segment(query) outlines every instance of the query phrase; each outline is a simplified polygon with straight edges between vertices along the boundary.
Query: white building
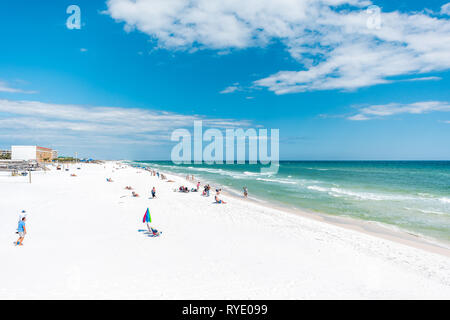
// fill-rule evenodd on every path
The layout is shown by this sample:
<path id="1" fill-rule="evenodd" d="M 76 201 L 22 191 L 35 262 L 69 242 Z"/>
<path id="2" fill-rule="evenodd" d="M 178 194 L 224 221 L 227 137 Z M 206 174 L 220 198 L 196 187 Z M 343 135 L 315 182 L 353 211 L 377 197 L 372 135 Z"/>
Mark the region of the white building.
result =
<path id="1" fill-rule="evenodd" d="M 52 149 L 36 146 L 11 146 L 11 160 L 35 160 L 40 162 L 45 161 L 51 161 L 53 158 L 53 151 Z"/>

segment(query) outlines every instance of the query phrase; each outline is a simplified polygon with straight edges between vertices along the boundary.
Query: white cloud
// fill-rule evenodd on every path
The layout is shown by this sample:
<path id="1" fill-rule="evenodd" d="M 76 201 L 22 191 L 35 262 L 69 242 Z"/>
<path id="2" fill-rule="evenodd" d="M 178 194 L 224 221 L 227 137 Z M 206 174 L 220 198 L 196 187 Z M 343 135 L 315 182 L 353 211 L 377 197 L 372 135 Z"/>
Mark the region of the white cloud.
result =
<path id="1" fill-rule="evenodd" d="M 222 94 L 226 94 L 231 93 L 238 91 L 242 91 L 244 89 L 242 88 L 241 88 L 238 82 L 236 82 L 232 84 L 233 85 L 227 87 L 223 90 L 218 93 Z"/>
<path id="2" fill-rule="evenodd" d="M 394 103 L 383 105 L 375 105 L 358 109 L 358 114 L 346 118 L 349 120 L 358 121 L 370 120 L 376 118 L 380 118 L 400 114 L 421 114 L 433 112 L 450 112 L 450 105 L 448 102 L 432 101 L 428 101 L 424 102 L 419 102 L 408 104 L 404 104 Z"/>
<path id="3" fill-rule="evenodd" d="M 10 87 L 7 83 L 0 81 L 0 92 L 15 93 L 22 93 L 31 94 L 36 92 L 34 91 L 29 91 L 16 88 L 14 88 Z"/>
<path id="4" fill-rule="evenodd" d="M 230 86 L 224 89 L 225 90 L 220 91 L 220 94 L 223 94 L 232 93 L 240 89 L 238 88 L 240 87 L 234 86 Z"/>
<path id="5" fill-rule="evenodd" d="M 429 77 L 423 77 L 413 78 L 402 80 L 401 81 L 413 82 L 416 81 L 438 81 L 443 79 L 441 77 L 431 76 Z"/>
<path id="6" fill-rule="evenodd" d="M 264 46 L 275 40 L 282 42 L 291 56 L 299 62 L 302 70 L 285 70 L 256 81 L 255 86 L 265 87 L 277 94 L 282 94 L 305 91 L 338 89 L 351 90 L 363 87 L 392 82 L 397 76 L 422 74 L 450 69 L 450 24 L 448 19 L 434 17 L 427 13 L 381 12 L 381 28 L 373 28 L 369 22 L 377 18 L 376 13 L 365 10 L 372 2 L 364 0 L 227 0 L 108 0 L 106 13 L 118 21 L 124 22 L 127 32 L 136 29 L 157 40 L 159 47 L 176 50 L 213 49 L 223 52 L 227 50 L 248 48 L 254 46 Z M 448 4 L 442 7 L 442 12 L 447 12 Z"/>
<path id="7" fill-rule="evenodd" d="M 50 136 L 59 137 L 63 136 L 84 138 L 92 144 L 98 143 L 98 136 L 105 140 L 109 139 L 113 143 L 135 141 L 147 141 L 147 143 L 168 143 L 172 130 L 179 128 L 192 128 L 194 120 L 202 120 L 205 127 L 225 128 L 246 127 L 251 125 L 251 121 L 230 119 L 210 118 L 194 115 L 189 115 L 142 109 L 114 107 L 90 107 L 75 105 L 69 105 L 53 104 L 35 101 L 22 101 L 0 100 L 0 135 L 7 135 L 20 137 L 26 134 L 35 138 L 39 136 Z"/>
<path id="8" fill-rule="evenodd" d="M 450 3 L 448 3 L 444 4 L 441 8 L 441 12 L 440 10 L 441 14 L 443 14 L 450 15 Z"/>
<path id="9" fill-rule="evenodd" d="M 362 114 L 358 114 L 350 117 L 348 117 L 349 120 L 358 121 L 363 121 L 368 120 L 370 119 L 366 116 Z"/>
<path id="10" fill-rule="evenodd" d="M 89 50 L 85 48 L 80 48 L 80 51 L 82 52 L 86 52 Z"/>

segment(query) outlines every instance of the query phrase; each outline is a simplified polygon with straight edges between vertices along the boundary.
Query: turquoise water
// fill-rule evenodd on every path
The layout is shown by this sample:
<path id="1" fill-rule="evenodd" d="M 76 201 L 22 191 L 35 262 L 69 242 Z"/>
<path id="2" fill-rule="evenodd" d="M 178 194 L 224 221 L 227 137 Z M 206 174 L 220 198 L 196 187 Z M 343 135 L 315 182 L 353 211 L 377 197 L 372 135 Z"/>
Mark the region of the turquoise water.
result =
<path id="1" fill-rule="evenodd" d="M 165 171 L 183 175 L 192 174 L 198 179 L 212 182 L 229 190 L 242 193 L 242 186 L 248 186 L 249 195 L 259 199 L 310 211 L 374 221 L 406 230 L 415 234 L 442 240 L 450 241 L 450 161 L 303 161 L 281 162 L 279 172 L 274 175 L 260 173 L 261 165 L 206 165 L 176 165 L 168 161 L 142 161 L 135 164 L 145 165 Z"/>

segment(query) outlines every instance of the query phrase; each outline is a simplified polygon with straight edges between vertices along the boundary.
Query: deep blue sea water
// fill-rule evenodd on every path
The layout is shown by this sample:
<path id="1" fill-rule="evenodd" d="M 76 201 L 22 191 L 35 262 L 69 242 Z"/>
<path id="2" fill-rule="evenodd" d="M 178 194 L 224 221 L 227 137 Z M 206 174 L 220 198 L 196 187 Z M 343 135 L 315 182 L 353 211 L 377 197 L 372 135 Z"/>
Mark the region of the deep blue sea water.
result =
<path id="1" fill-rule="evenodd" d="M 278 174 L 260 173 L 261 165 L 240 164 L 228 165 L 176 165 L 169 161 L 143 161 L 134 163 L 181 175 L 193 174 L 197 179 L 212 182 L 229 190 L 242 193 L 242 186 L 248 186 L 250 196 L 274 203 L 316 212 L 378 222 L 430 238 L 450 241 L 450 161 L 281 161 Z"/>

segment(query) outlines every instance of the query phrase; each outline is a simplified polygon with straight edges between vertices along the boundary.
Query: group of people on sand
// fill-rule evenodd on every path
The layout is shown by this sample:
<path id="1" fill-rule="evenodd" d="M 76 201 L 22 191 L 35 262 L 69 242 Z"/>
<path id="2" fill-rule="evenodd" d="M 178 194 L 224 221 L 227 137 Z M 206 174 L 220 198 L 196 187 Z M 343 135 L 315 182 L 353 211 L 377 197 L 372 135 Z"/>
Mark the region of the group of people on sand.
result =
<path id="1" fill-rule="evenodd" d="M 202 196 L 207 196 L 208 198 L 210 194 L 210 190 L 211 188 L 209 184 L 208 184 L 204 186 L 204 189 L 202 193 Z"/>
<path id="2" fill-rule="evenodd" d="M 179 192 L 187 193 L 192 192 L 198 192 L 198 189 L 192 188 L 189 190 L 189 188 L 184 186 L 180 186 L 178 189 Z"/>
<path id="3" fill-rule="evenodd" d="M 151 196 L 152 198 L 156 198 L 156 189 L 154 186 L 151 191 Z M 132 191 L 132 197 L 140 197 L 140 195 L 134 191 Z M 128 190 L 132 190 L 134 189 L 130 186 L 126 186 L 125 189 Z"/>
<path id="4" fill-rule="evenodd" d="M 157 179 L 165 180 L 168 178 L 163 174 L 155 170 L 149 170 L 151 169 L 145 171 L 149 171 L 152 176 L 155 176 L 159 178 Z"/>
<path id="5" fill-rule="evenodd" d="M 226 202 L 220 199 L 219 199 L 218 195 L 219 196 L 222 190 L 223 189 L 216 189 L 215 202 L 218 204 L 226 204 Z M 203 189 L 202 196 L 204 196 L 209 197 L 210 195 L 211 186 L 208 184 L 204 186 L 204 191 Z"/>

